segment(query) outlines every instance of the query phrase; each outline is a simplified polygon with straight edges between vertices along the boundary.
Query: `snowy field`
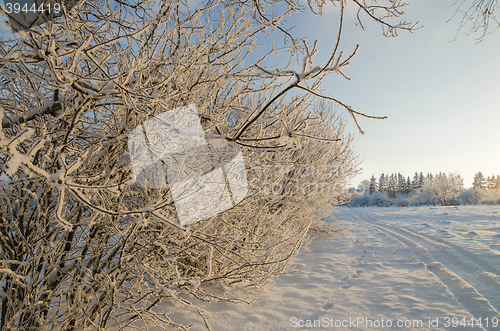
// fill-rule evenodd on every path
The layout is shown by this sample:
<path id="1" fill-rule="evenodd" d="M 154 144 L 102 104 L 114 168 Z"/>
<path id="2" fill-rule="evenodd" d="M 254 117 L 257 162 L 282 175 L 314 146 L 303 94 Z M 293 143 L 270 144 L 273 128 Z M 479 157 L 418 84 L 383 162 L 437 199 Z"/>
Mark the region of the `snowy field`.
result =
<path id="1" fill-rule="evenodd" d="M 213 304 L 198 304 L 204 311 L 212 330 L 313 330 L 317 329 L 370 330 L 500 330 L 500 206 L 481 206 L 386 208 L 354 208 L 340 207 L 334 215 L 336 224 L 347 227 L 343 236 L 316 239 L 295 258 L 295 273 L 281 276 L 263 289 L 237 289 L 238 293 L 249 300 L 257 296 L 252 305 L 219 303 Z M 196 312 L 188 311 L 179 304 L 165 303 L 161 309 L 170 314 L 175 322 L 194 324 L 192 330 L 205 330 L 203 321 Z"/>

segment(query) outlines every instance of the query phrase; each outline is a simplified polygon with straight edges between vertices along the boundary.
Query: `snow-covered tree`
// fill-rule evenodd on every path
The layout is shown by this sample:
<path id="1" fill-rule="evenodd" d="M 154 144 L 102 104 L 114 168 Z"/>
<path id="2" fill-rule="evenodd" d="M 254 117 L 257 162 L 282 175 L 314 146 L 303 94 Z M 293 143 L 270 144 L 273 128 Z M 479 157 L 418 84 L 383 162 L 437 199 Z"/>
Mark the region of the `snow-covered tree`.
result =
<path id="1" fill-rule="evenodd" d="M 400 173 L 398 173 L 397 177 L 398 187 L 397 189 L 398 193 L 407 193 L 407 189 L 406 180 L 402 174 Z"/>
<path id="2" fill-rule="evenodd" d="M 364 180 L 358 185 L 358 189 L 362 191 L 368 191 L 370 187 L 370 182 L 371 184 L 370 180 Z"/>
<path id="3" fill-rule="evenodd" d="M 388 194 L 389 198 L 393 198 L 395 197 L 397 192 L 398 192 L 397 182 L 397 178 L 395 174 L 391 174 L 389 177 L 388 183 L 387 186 L 387 196 Z"/>
<path id="4" fill-rule="evenodd" d="M 413 180 L 411 182 L 411 189 L 414 190 L 418 188 L 418 174 L 419 173 L 415 172 L 413 178 Z"/>
<path id="5" fill-rule="evenodd" d="M 369 191 L 370 195 L 371 195 L 376 192 L 378 192 L 378 187 L 376 178 L 375 178 L 373 174 L 370 180 Z"/>
<path id="6" fill-rule="evenodd" d="M 439 173 L 434 177 L 432 182 L 425 184 L 430 189 L 441 205 L 448 205 L 456 202 L 461 190 L 463 189 L 463 180 L 459 174 L 455 174 L 451 173 L 448 176 L 444 173 Z"/>
<path id="7" fill-rule="evenodd" d="M 425 183 L 425 179 L 423 173 L 424 172 L 420 172 L 418 178 L 418 188 L 422 188 Z"/>
<path id="8" fill-rule="evenodd" d="M 344 71 L 354 58 L 359 47 L 345 53 L 339 49 L 346 1 L 333 2 L 339 12 L 339 29 L 326 62 L 315 64 L 318 40 L 297 39 L 284 17 L 305 10 L 301 1 L 201 1 L 195 5 L 190 1 L 79 1 L 52 20 L 18 33 L 20 38 L 0 43 L 1 79 L 9 82 L 0 92 L 0 131 L 1 271 L 2 301 L 0 330 L 55 329 L 59 330 L 120 329 L 140 320 L 142 327 L 185 328 L 152 309 L 164 299 L 182 303 L 189 309 L 198 309 L 179 296 L 183 294 L 204 300 L 234 302 L 242 299 L 207 293 L 206 285 L 229 286 L 233 284 L 259 285 L 285 269 L 310 234 L 329 230 L 316 224 L 325 206 L 337 203 L 341 189 L 357 171 L 357 164 L 342 122 L 331 105 L 317 103 L 320 98 L 343 107 L 360 130 L 357 117 L 381 118 L 361 113 L 339 99 L 320 92 L 322 79 L 331 74 L 349 79 Z M 221 145 L 240 149 L 244 157 L 249 193 L 241 203 L 218 215 L 184 227 L 178 224 L 175 203 L 169 188 L 147 189 L 134 182 L 127 145 L 127 134 L 155 116 L 189 104 L 196 104 L 203 130 L 214 154 Z M 382 24 L 385 35 L 396 35 L 400 29 L 412 30 L 414 26 L 404 22 L 392 24 L 390 19 L 401 15 L 402 1 L 396 0 L 384 6 L 373 1 L 351 1 L 365 16 Z M 308 1 L 309 9 L 320 16 L 328 1 Z M 209 171 L 213 165 L 195 154 L 194 160 Z M 279 53 L 279 64 L 272 58 Z"/>
<path id="9" fill-rule="evenodd" d="M 495 190 L 496 184 L 496 179 L 495 175 L 491 175 L 493 176 L 488 176 L 486 180 L 486 188 L 489 190 Z"/>
<path id="10" fill-rule="evenodd" d="M 483 175 L 482 172 L 479 172 L 475 174 L 474 179 L 472 184 L 474 189 L 485 189 L 486 187 L 486 180 Z"/>
<path id="11" fill-rule="evenodd" d="M 428 185 L 427 184 L 431 185 L 434 181 L 434 179 L 435 179 L 433 174 L 431 173 L 427 173 L 424 183 L 424 185 Z"/>
<path id="12" fill-rule="evenodd" d="M 379 192 L 387 193 L 388 185 L 388 179 L 386 174 L 382 173 L 379 178 L 378 189 Z"/>

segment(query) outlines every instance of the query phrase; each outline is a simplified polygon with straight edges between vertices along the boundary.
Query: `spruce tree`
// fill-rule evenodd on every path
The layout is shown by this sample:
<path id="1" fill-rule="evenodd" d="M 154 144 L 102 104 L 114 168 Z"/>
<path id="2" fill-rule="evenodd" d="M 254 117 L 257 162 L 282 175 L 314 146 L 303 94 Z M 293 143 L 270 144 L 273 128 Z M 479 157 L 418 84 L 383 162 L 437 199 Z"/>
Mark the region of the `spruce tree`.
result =
<path id="1" fill-rule="evenodd" d="M 369 193 L 370 195 L 374 193 L 375 192 L 377 192 L 377 183 L 376 178 L 372 175 L 371 179 L 370 180 Z"/>
<path id="2" fill-rule="evenodd" d="M 398 185 L 396 193 L 405 193 L 406 189 L 406 182 L 405 178 L 400 174 L 402 173 L 398 173 L 397 178 L 398 176 Z"/>
<path id="3" fill-rule="evenodd" d="M 484 176 L 480 170 L 479 172 L 475 174 L 474 179 L 472 184 L 474 189 L 485 189 L 486 183 Z"/>
<path id="4" fill-rule="evenodd" d="M 380 176 L 379 180 L 378 191 L 380 192 L 387 193 L 387 181 L 386 176 L 383 172 Z"/>
<path id="5" fill-rule="evenodd" d="M 418 188 L 421 189 L 425 183 L 423 172 L 420 172 L 418 180 Z"/>
<path id="6" fill-rule="evenodd" d="M 387 193 L 390 198 L 394 198 L 396 194 L 397 190 L 397 179 L 395 174 L 391 174 L 388 183 Z"/>
<path id="7" fill-rule="evenodd" d="M 419 187 L 419 176 L 417 172 L 415 172 L 412 183 L 411 184 L 411 189 L 418 189 Z"/>
<path id="8" fill-rule="evenodd" d="M 434 175 L 433 177 L 432 173 L 428 173 L 426 177 L 426 179 L 424 183 L 427 184 L 432 184 L 434 180 Z"/>
<path id="9" fill-rule="evenodd" d="M 492 177 L 488 176 L 487 178 L 486 185 L 488 190 L 493 190 L 495 189 L 496 181 L 495 175 L 490 176 Z"/>

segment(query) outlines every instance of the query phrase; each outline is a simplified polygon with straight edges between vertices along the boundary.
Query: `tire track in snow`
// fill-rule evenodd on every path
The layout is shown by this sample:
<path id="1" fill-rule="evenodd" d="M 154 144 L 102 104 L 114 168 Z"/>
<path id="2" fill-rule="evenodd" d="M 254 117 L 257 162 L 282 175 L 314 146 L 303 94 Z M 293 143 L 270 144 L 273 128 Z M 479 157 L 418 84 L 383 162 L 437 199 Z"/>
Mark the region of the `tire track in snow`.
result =
<path id="1" fill-rule="evenodd" d="M 427 241 L 434 244 L 437 242 L 441 243 L 454 249 L 458 253 L 478 265 L 484 270 L 495 275 L 500 276 L 500 270 L 490 265 L 478 256 L 466 250 L 459 246 L 441 238 L 437 238 L 434 236 L 417 232 L 407 227 L 401 226 L 396 226 L 399 228 L 409 233 L 423 238 Z M 372 220 L 387 226 L 392 226 L 385 223 L 377 220 L 370 216 L 366 216 Z"/>
<path id="2" fill-rule="evenodd" d="M 404 236 L 412 238 L 431 246 L 433 257 L 438 260 L 451 261 L 453 266 L 460 266 L 460 268 L 455 268 L 457 274 L 467 282 L 476 286 L 473 287 L 479 292 L 482 293 L 495 308 L 496 310 L 500 310 L 500 287 L 499 278 L 500 272 L 495 268 L 487 264 L 484 260 L 460 247 L 443 239 L 417 232 L 409 228 L 396 225 L 390 225 L 384 222 L 378 221 L 372 216 L 362 213 L 361 215 L 370 222 L 381 225 L 396 231 Z"/>
<path id="3" fill-rule="evenodd" d="M 411 249 L 415 254 L 426 266 L 428 271 L 432 273 L 443 283 L 466 310 L 475 318 L 500 316 L 497 302 L 500 297 L 500 285 L 493 278 L 485 276 L 477 271 L 495 271 L 493 267 L 484 268 L 485 261 L 478 262 L 470 258 L 471 253 L 465 255 L 462 251 L 454 249 L 456 245 L 448 245 L 430 237 L 395 225 L 389 225 L 376 220 L 372 217 L 363 213 L 351 211 L 350 215 L 356 220 L 368 224 L 398 241 L 402 242 Z"/>
<path id="4" fill-rule="evenodd" d="M 476 284 L 475 289 L 483 287 L 483 291 L 491 298 L 496 309 L 500 308 L 500 283 L 496 280 L 499 274 L 498 270 L 488 264 L 478 257 L 471 253 L 456 245 L 436 237 L 414 231 L 406 227 L 395 225 L 390 225 L 384 222 L 378 221 L 370 215 L 362 214 L 365 220 L 395 231 L 409 239 L 413 238 L 428 245 L 426 248 L 432 250 L 431 255 L 438 260 L 443 260 L 452 262 L 451 266 L 460 266 L 457 270 L 463 278 L 471 283 Z M 490 273 L 489 277 L 485 276 Z M 476 279 L 481 277 L 481 280 Z"/>
<path id="5" fill-rule="evenodd" d="M 455 264 L 460 265 L 468 271 L 462 276 L 470 279 L 472 283 L 477 282 L 476 276 L 482 279 L 478 284 L 479 288 L 485 284 L 489 286 L 483 289 L 486 291 L 495 295 L 490 295 L 494 306 L 500 310 L 500 283 L 498 282 L 500 271 L 483 260 L 479 257 L 452 243 L 440 238 L 418 232 L 404 226 L 392 225 L 377 220 L 373 217 L 362 213 L 363 217 L 367 220 L 394 230 L 399 230 L 399 232 L 422 241 L 434 247 L 443 259 L 452 260 Z M 483 271 L 480 273 L 477 271 Z"/>

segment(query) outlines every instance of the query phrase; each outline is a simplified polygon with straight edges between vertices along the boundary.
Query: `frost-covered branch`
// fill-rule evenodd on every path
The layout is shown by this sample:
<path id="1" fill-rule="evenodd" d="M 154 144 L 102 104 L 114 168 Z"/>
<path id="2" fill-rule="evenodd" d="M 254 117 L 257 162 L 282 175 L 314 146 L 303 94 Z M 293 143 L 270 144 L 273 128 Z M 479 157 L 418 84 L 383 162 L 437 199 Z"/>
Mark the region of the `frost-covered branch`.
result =
<path id="1" fill-rule="evenodd" d="M 405 21 L 401 21 L 397 23 L 389 23 L 388 19 L 393 18 L 398 18 L 405 14 L 402 8 L 408 4 L 403 2 L 400 0 L 396 0 L 390 1 L 390 5 L 385 6 L 383 5 L 379 5 L 376 0 L 351 0 L 358 6 L 357 17 L 357 23 L 364 31 L 365 29 L 360 13 L 365 13 L 372 19 L 382 25 L 383 29 L 383 35 L 387 37 L 396 37 L 400 30 L 411 32 L 419 28 L 419 22 L 411 23 Z"/>
<path id="2" fill-rule="evenodd" d="M 58 112 L 62 110 L 61 103 L 57 101 L 59 101 L 59 90 L 54 91 L 53 101 L 48 102 L 47 104 L 37 109 L 29 111 L 29 112 L 22 116 L 18 115 L 4 116 L 1 123 L 3 128 L 9 128 L 17 124 L 22 124 L 30 121 L 38 117 L 44 115 L 49 114 L 53 116 L 57 116 Z"/>
<path id="3" fill-rule="evenodd" d="M 448 22 L 452 20 L 457 15 L 461 16 L 461 21 L 456 35 L 470 23 L 473 25 L 471 27 L 465 34 L 469 35 L 477 32 L 481 33 L 476 39 L 479 44 L 485 37 L 500 27 L 500 22 L 497 16 L 499 14 L 500 4 L 498 0 L 457 0 L 449 7 L 455 8 L 455 12 Z"/>

